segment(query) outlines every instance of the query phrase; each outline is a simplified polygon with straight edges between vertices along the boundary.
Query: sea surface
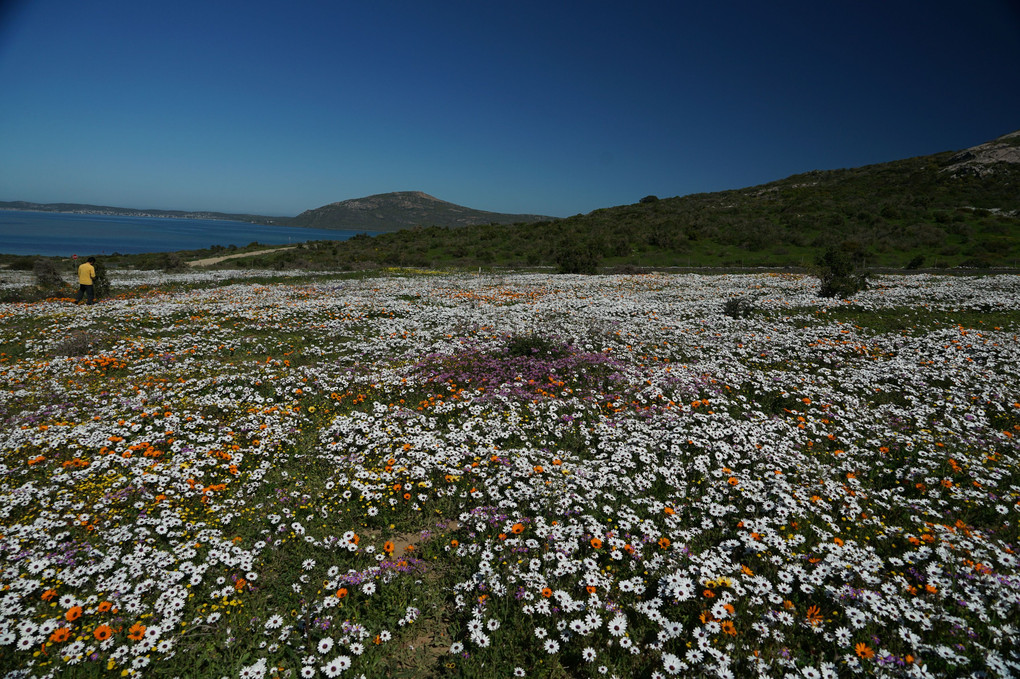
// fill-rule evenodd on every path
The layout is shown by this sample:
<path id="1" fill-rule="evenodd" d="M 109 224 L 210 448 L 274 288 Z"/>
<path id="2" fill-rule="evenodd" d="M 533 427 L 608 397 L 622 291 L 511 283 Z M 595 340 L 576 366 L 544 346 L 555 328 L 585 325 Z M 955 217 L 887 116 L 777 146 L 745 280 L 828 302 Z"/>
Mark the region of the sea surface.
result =
<path id="1" fill-rule="evenodd" d="M 261 244 L 284 245 L 316 240 L 346 240 L 365 230 L 332 230 L 252 224 L 238 221 L 135 217 L 4 210 L 0 210 L 0 254 L 60 256 L 81 256 L 146 253 L 201 249 L 213 246 L 243 246 L 256 242 Z"/>

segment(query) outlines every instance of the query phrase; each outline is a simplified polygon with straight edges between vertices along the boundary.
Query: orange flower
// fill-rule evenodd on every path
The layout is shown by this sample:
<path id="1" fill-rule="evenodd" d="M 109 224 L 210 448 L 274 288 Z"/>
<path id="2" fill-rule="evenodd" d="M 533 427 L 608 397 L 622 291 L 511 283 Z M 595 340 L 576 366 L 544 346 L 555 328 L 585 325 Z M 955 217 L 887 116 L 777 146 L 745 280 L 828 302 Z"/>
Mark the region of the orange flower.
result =
<path id="1" fill-rule="evenodd" d="M 716 596 L 714 592 L 713 591 L 709 589 L 705 589 L 703 592 L 703 596 L 707 598 L 713 598 Z"/>
<path id="2" fill-rule="evenodd" d="M 860 658 L 866 659 L 870 659 L 874 657 L 874 652 L 865 642 L 860 642 L 855 645 L 855 650 L 857 654 Z"/>
<path id="3" fill-rule="evenodd" d="M 675 510 L 668 506 L 664 508 L 664 513 L 667 515 L 673 515 L 675 514 Z"/>
<path id="4" fill-rule="evenodd" d="M 524 531 L 525 527 L 522 523 L 516 523 L 511 527 L 511 532 L 515 534 L 520 534 Z"/>
<path id="5" fill-rule="evenodd" d="M 728 635 L 733 636 L 737 636 L 737 631 L 733 622 L 729 620 L 726 620 L 721 623 L 721 627 L 722 631 Z"/>
<path id="6" fill-rule="evenodd" d="M 664 549 L 668 549 L 672 542 L 666 537 L 661 537 L 657 543 L 660 548 Z"/>
<path id="7" fill-rule="evenodd" d="M 55 597 L 57 593 L 55 589 L 47 589 L 40 597 L 45 601 L 49 601 Z"/>
<path id="8" fill-rule="evenodd" d="M 553 593 L 553 592 L 550 588 L 546 587 L 542 589 L 541 593 L 543 597 L 548 598 L 552 597 Z"/>
<path id="9" fill-rule="evenodd" d="M 129 630 L 128 638 L 133 641 L 140 641 L 144 637 L 147 627 L 139 623 L 135 623 Z"/>
<path id="10" fill-rule="evenodd" d="M 602 546 L 602 542 L 599 538 L 595 537 L 593 537 L 590 541 L 591 546 L 595 549 L 600 549 Z"/>
<path id="11" fill-rule="evenodd" d="M 841 547 L 844 545 L 844 541 L 837 537 L 834 540 L 835 544 Z"/>
<path id="12" fill-rule="evenodd" d="M 740 482 L 737 478 L 738 477 L 730 476 L 727 481 L 730 485 L 735 486 Z"/>
<path id="13" fill-rule="evenodd" d="M 104 641 L 109 638 L 113 635 L 113 630 L 110 626 L 105 624 L 101 624 L 93 631 L 93 635 L 96 640 L 100 641 Z"/>
<path id="14" fill-rule="evenodd" d="M 98 604 L 97 610 L 104 613 L 110 611 L 112 607 L 112 603 L 108 601 L 103 601 Z"/>
<path id="15" fill-rule="evenodd" d="M 349 591 L 345 588 L 341 588 L 337 590 L 336 595 L 337 599 L 342 599 L 346 597 Z"/>
<path id="16" fill-rule="evenodd" d="M 395 549 L 395 544 L 391 541 L 386 541 L 383 547 L 383 551 L 388 554 L 392 554 Z"/>
<path id="17" fill-rule="evenodd" d="M 813 626 L 815 626 L 822 623 L 823 619 L 820 609 L 817 605 L 813 605 L 808 608 L 806 615 L 807 621 Z"/>
<path id="18" fill-rule="evenodd" d="M 596 586 L 590 585 L 586 586 L 586 591 L 590 594 L 595 594 L 597 590 Z"/>
<path id="19" fill-rule="evenodd" d="M 70 630 L 67 628 L 58 628 L 50 635 L 49 640 L 54 643 L 62 643 L 67 640 L 70 636 Z"/>
<path id="20" fill-rule="evenodd" d="M 533 468 L 534 473 L 544 473 L 544 468 L 540 465 L 538 465 Z"/>
<path id="21" fill-rule="evenodd" d="M 69 609 L 65 614 L 65 618 L 68 622 L 72 622 L 76 620 L 81 617 L 83 611 L 82 607 L 76 605 Z"/>

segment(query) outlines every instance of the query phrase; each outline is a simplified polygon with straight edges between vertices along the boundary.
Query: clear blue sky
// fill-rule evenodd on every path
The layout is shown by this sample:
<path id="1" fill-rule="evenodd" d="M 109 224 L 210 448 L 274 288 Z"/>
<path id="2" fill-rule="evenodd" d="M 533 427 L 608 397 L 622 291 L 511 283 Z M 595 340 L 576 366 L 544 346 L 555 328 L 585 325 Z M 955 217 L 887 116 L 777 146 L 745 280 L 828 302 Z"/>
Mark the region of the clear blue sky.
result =
<path id="1" fill-rule="evenodd" d="M 0 199 L 291 215 L 335 201 L 397 190 L 417 190 L 476 209 L 566 216 L 639 200 L 751 186 L 809 170 L 851 167 L 972 146 L 1020 128 L 1020 4 L 1014 0 L 695 1 L 629 2 L 346 1 L 258 0 L 0 0 Z"/>

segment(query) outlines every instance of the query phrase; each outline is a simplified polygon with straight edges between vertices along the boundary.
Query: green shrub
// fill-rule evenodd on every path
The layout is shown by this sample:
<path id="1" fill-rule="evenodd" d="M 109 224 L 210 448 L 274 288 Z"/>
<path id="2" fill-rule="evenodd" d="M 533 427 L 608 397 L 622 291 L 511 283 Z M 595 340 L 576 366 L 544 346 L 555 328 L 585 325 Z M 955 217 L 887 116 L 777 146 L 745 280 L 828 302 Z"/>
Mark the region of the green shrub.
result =
<path id="1" fill-rule="evenodd" d="M 57 289 L 62 288 L 66 285 L 55 264 L 52 260 L 43 258 L 37 258 L 33 265 L 33 272 L 38 286 L 47 289 Z"/>
<path id="2" fill-rule="evenodd" d="M 106 266 L 102 260 L 97 260 L 93 265 L 96 271 L 96 275 L 93 282 L 95 296 L 96 300 L 109 297 L 111 288 Z"/>
<path id="3" fill-rule="evenodd" d="M 536 333 L 513 335 L 507 343 L 507 354 L 512 357 L 526 357 L 539 356 L 543 358 L 562 358 L 569 355 L 566 345 L 560 341 Z"/>
<path id="4" fill-rule="evenodd" d="M 818 293 L 819 297 L 848 299 L 858 292 L 867 289 L 867 283 L 868 273 L 859 269 L 854 259 L 846 250 L 841 248 L 829 247 L 816 261 L 819 270 L 818 275 L 821 283 Z"/>
<path id="5" fill-rule="evenodd" d="M 752 297 L 739 297 L 728 299 L 723 306 L 723 312 L 725 315 L 735 319 L 746 318 L 752 315 L 755 310 L 755 299 Z"/>
<path id="6" fill-rule="evenodd" d="M 558 272 L 562 274 L 595 274 L 601 260 L 601 255 L 592 243 L 566 243 L 560 248 L 555 257 L 555 261 L 558 266 Z"/>
<path id="7" fill-rule="evenodd" d="M 162 268 L 164 272 L 180 272 L 186 270 L 188 267 L 181 255 L 177 252 L 172 252 L 164 254 Z"/>

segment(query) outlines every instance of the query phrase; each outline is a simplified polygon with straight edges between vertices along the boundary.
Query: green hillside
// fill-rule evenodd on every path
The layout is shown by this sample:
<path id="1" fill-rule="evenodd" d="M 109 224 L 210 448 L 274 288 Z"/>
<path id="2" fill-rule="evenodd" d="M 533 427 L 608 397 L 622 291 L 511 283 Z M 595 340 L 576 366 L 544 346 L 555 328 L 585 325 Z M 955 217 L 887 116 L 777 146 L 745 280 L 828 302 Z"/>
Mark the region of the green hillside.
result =
<path id="1" fill-rule="evenodd" d="M 336 243 L 320 243 L 282 257 L 320 264 L 439 265 L 552 265 L 566 252 L 596 258 L 602 266 L 796 266 L 810 264 L 818 251 L 833 244 L 857 253 L 868 266 L 896 267 L 1015 266 L 1020 255 L 1020 135 L 1015 133 L 963 152 L 949 152 L 851 169 L 808 172 L 756 187 L 662 199 L 649 196 L 632 205 L 605 208 L 566 219 L 504 225 L 416 228 Z"/>

